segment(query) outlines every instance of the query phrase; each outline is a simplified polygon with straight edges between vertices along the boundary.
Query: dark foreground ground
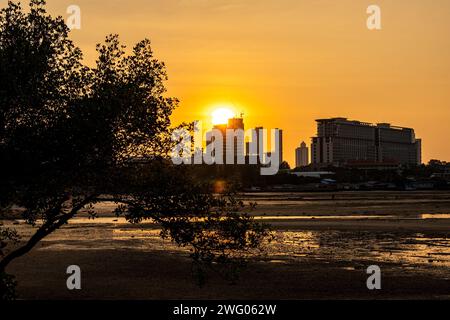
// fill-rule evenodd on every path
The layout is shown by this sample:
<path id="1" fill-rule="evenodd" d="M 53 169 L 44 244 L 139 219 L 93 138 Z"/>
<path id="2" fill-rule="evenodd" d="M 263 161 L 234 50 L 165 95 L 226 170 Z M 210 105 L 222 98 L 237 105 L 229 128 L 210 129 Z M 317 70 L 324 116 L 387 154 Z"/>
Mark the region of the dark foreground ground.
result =
<path id="1" fill-rule="evenodd" d="M 191 271 L 192 264 L 189 259 L 176 255 L 149 252 L 144 254 L 138 251 L 104 250 L 100 252 L 82 251 L 72 251 L 69 255 L 63 252 L 44 252 L 35 251 L 26 258 L 17 261 L 12 268 L 20 282 L 18 290 L 21 299 L 246 299 L 399 299 L 450 299 L 450 280 L 419 273 L 409 270 L 403 270 L 398 266 L 378 263 L 383 271 L 382 280 L 382 290 L 369 291 L 366 286 L 367 276 L 365 272 L 367 261 L 358 265 L 353 262 L 354 270 L 350 270 L 347 262 L 335 263 L 313 262 L 308 261 L 291 264 L 261 263 L 252 263 L 241 274 L 241 278 L 236 284 L 232 284 L 211 273 L 208 282 L 203 288 L 199 288 L 193 279 Z M 67 291 L 65 269 L 70 260 L 82 267 L 82 291 Z"/>
<path id="2" fill-rule="evenodd" d="M 265 255 L 255 257 L 241 274 L 239 279 L 234 285 L 210 271 L 206 286 L 199 288 L 192 274 L 192 264 L 187 252 L 159 239 L 157 226 L 151 224 L 131 225 L 111 217 L 93 221 L 80 218 L 57 232 L 43 242 L 29 254 L 10 265 L 8 272 L 14 274 L 19 282 L 18 291 L 20 299 L 450 299 L 450 198 L 448 193 L 382 193 L 349 193 L 332 197 L 326 194 L 314 195 L 312 200 L 307 194 L 260 194 L 262 204 L 255 215 L 267 215 L 264 219 L 275 227 L 276 241 L 268 246 Z M 69 291 L 66 287 L 66 268 L 70 265 L 79 265 L 82 271 L 82 291 Z M 366 288 L 366 268 L 371 265 L 378 265 L 382 272 L 382 290 L 371 291 Z M 31 231 L 22 223 L 15 225 L 24 235 Z M 98 210 L 107 215 L 111 208 L 105 207 Z"/>

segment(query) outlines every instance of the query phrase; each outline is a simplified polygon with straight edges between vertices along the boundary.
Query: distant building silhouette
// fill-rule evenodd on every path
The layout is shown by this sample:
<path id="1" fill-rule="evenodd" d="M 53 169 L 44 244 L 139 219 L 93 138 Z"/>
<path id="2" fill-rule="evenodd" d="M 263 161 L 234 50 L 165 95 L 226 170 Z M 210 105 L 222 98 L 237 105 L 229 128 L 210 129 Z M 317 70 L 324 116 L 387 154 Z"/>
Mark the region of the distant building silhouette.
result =
<path id="1" fill-rule="evenodd" d="M 214 125 L 212 130 L 206 133 L 206 148 L 210 151 L 215 163 L 231 165 L 240 164 L 250 164 L 261 165 L 272 168 L 277 166 L 276 161 L 271 158 L 275 155 L 270 150 L 275 148 L 275 143 L 270 135 L 274 133 L 269 130 L 265 131 L 263 127 L 257 127 L 251 132 L 245 132 L 244 122 L 242 118 L 235 117 L 229 119 L 227 124 L 222 124 Z M 278 136 L 278 156 L 276 160 L 278 160 L 278 166 L 283 162 L 283 131 L 277 128 Z M 268 144 L 269 139 L 271 147 L 269 152 Z M 220 150 L 222 153 L 222 157 L 219 156 Z M 215 141 L 220 138 L 222 141 Z M 251 138 L 251 141 L 245 141 Z"/>
<path id="2" fill-rule="evenodd" d="M 264 127 L 255 127 L 254 130 L 256 134 L 256 143 L 255 145 L 256 149 L 255 151 L 257 152 L 251 152 L 250 147 L 250 142 L 246 142 L 246 155 L 256 157 L 259 164 L 259 158 L 260 148 L 262 148 L 259 143 L 260 138 L 263 134 Z"/>
<path id="3" fill-rule="evenodd" d="M 295 151 L 295 159 L 296 167 L 303 167 L 309 165 L 309 148 L 307 147 L 305 142 L 302 142 L 300 146 Z"/>
<path id="4" fill-rule="evenodd" d="M 278 146 L 279 144 L 279 162 L 280 166 L 282 164 L 284 160 L 283 153 L 283 130 L 278 128 L 275 129 L 279 131 Z"/>
<path id="5" fill-rule="evenodd" d="M 329 165 L 340 166 L 345 165 L 359 167 L 394 167 L 400 164 L 407 165 L 416 165 L 421 164 L 421 139 L 416 139 L 414 129 L 392 126 L 387 123 L 374 124 L 350 120 L 346 118 L 317 119 L 317 136 L 312 138 L 311 154 L 312 158 L 312 164 L 318 166 L 325 166 Z"/>
<path id="6" fill-rule="evenodd" d="M 220 124 L 213 127 L 214 130 L 219 130 L 222 135 L 222 148 L 223 164 L 227 164 L 226 157 L 227 153 L 233 151 L 234 158 L 232 164 L 235 164 L 238 153 L 238 148 L 242 148 L 242 154 L 245 155 L 245 143 L 242 137 L 236 134 L 236 130 L 244 130 L 244 123 L 243 118 L 235 118 L 237 117 L 228 119 L 228 124 Z M 234 134 L 233 138 L 234 140 L 232 144 L 227 143 L 227 130 L 231 130 Z M 214 142 L 214 137 L 213 137 L 205 143 L 208 145 Z M 232 150 L 228 148 L 234 148 Z"/>
<path id="7" fill-rule="evenodd" d="M 227 130 L 233 130 L 234 134 L 233 140 L 234 139 L 232 146 L 228 146 L 227 141 L 227 137 L 228 136 L 224 135 L 225 140 L 224 141 L 224 151 L 226 152 L 233 152 L 234 156 L 233 164 L 235 164 L 239 149 L 242 151 L 240 151 L 244 156 L 245 154 L 245 143 L 244 138 L 243 136 L 239 136 L 236 134 L 236 130 L 240 130 L 244 131 L 244 122 L 242 117 L 238 118 L 235 117 L 228 120 Z M 228 148 L 233 148 L 233 150 L 232 150 Z M 225 157 L 227 153 L 224 153 Z"/>
<path id="8" fill-rule="evenodd" d="M 250 142 L 246 142 L 246 156 L 253 156 L 257 157 L 258 164 L 262 163 L 261 159 L 259 158 L 261 153 L 266 156 L 271 157 L 273 153 L 269 150 L 268 141 L 267 139 L 271 139 L 271 137 L 267 137 L 271 134 L 270 130 L 267 130 L 265 139 L 265 143 L 259 139 L 264 135 L 264 127 L 255 127 L 254 130 L 256 134 L 256 153 L 251 152 L 250 147 Z M 278 159 L 280 165 L 283 161 L 283 130 L 278 128 L 274 130 L 278 130 L 279 134 L 278 139 L 279 152 Z M 274 141 L 271 141 L 271 150 L 274 149 Z"/>

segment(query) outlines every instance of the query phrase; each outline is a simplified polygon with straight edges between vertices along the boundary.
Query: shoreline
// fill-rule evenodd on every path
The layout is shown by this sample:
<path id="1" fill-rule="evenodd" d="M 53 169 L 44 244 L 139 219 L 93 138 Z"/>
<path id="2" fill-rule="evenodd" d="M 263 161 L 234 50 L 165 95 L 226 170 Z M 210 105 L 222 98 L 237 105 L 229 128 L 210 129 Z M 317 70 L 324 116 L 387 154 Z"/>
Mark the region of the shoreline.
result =
<path id="1" fill-rule="evenodd" d="M 363 207 L 354 206 L 365 193 L 353 193 L 344 195 L 358 199 L 338 199 L 324 194 L 312 201 L 299 194 L 281 195 L 272 202 L 265 202 L 252 213 L 265 223 L 271 224 L 276 235 L 275 242 L 267 246 L 265 255 L 252 257 L 237 284 L 231 284 L 212 273 L 205 288 L 198 288 L 192 276 L 192 262 L 187 251 L 159 238 L 159 227 L 149 222 L 135 225 L 116 218 L 111 213 L 111 205 L 98 207 L 100 218 L 90 221 L 84 213 L 45 239 L 30 253 L 12 263 L 7 271 L 17 276 L 19 299 L 131 299 L 378 299 L 450 299 L 450 204 L 450 193 L 438 194 L 420 193 L 421 198 L 408 204 L 409 193 L 403 197 L 396 195 L 368 195 L 370 205 Z M 65 286 L 67 265 L 81 266 L 83 277 L 83 289 L 78 292 L 68 291 Z M 382 290 L 375 292 L 366 288 L 367 267 L 373 264 L 380 266 L 382 273 Z M 13 220 L 3 220 L 4 224 L 18 228 L 26 234 L 32 230 L 22 223 L 15 225 Z M 398 197 L 387 202 L 385 196 Z M 283 205 L 283 201 L 289 201 L 291 205 Z M 440 212 L 433 216 L 432 210 Z M 436 197 L 440 207 L 436 208 Z M 281 213 L 271 215 L 269 211 Z"/>

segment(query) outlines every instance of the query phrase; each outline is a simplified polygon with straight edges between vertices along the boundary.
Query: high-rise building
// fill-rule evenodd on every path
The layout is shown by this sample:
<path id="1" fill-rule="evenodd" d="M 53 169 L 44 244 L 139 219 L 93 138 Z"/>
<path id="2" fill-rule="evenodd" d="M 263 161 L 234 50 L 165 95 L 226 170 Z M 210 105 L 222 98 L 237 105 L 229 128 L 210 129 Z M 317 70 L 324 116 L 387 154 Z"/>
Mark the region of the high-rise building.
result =
<path id="1" fill-rule="evenodd" d="M 221 132 L 222 138 L 222 146 L 223 164 L 227 164 L 227 154 L 231 154 L 233 151 L 234 158 L 232 164 L 237 164 L 237 160 L 238 152 L 242 152 L 242 156 L 245 156 L 245 144 L 243 135 L 238 135 L 236 131 L 239 130 L 244 130 L 244 125 L 243 118 L 232 118 L 228 120 L 228 124 L 222 124 L 216 125 L 212 128 Z M 227 133 L 233 134 L 234 141 L 228 143 Z M 211 139 L 207 141 L 207 145 L 208 145 L 214 142 L 214 136 Z"/>
<path id="2" fill-rule="evenodd" d="M 321 119 L 317 120 L 317 136 L 312 138 L 311 155 L 313 164 L 320 165 L 332 165 L 339 166 L 358 163 L 371 163 L 375 164 L 392 163 L 408 165 L 416 165 L 421 163 L 421 139 L 416 139 L 414 129 L 392 126 L 387 123 L 372 124 L 364 122 L 349 120 L 345 118 L 333 118 L 329 119 Z"/>
<path id="3" fill-rule="evenodd" d="M 417 156 L 417 163 L 418 165 L 422 164 L 422 139 L 416 139 Z"/>
<path id="4" fill-rule="evenodd" d="M 278 138 L 279 154 L 279 162 L 280 166 L 282 164 L 284 160 L 283 153 L 283 130 L 278 128 L 275 129 L 278 130 L 279 134 Z"/>
<path id="5" fill-rule="evenodd" d="M 246 142 L 246 155 L 253 156 L 257 157 L 257 163 L 264 163 L 263 159 L 260 158 L 261 156 L 265 158 L 265 156 L 271 157 L 273 153 L 272 151 L 275 147 L 275 143 L 272 139 L 270 130 L 264 131 L 264 127 L 256 127 L 254 129 L 256 141 L 252 141 L 255 145 L 256 152 L 251 152 L 250 147 L 250 142 Z M 277 145 L 279 149 L 278 159 L 280 166 L 283 161 L 283 130 L 277 128 L 274 130 L 278 130 L 278 140 Z M 269 147 L 269 140 L 267 139 L 271 139 Z"/>
<path id="6" fill-rule="evenodd" d="M 250 157 L 254 157 L 255 158 L 257 163 L 261 163 L 259 153 L 260 155 L 260 150 L 264 150 L 264 149 L 260 143 L 260 137 L 262 137 L 264 128 L 262 127 L 257 127 L 253 129 L 254 131 L 255 136 L 251 137 L 252 142 L 248 141 L 246 143 L 246 155 Z M 253 149 L 251 149 L 251 145 L 253 145 Z"/>
<path id="7" fill-rule="evenodd" d="M 237 130 L 244 131 L 244 125 L 243 118 L 232 118 L 228 120 L 227 130 L 229 134 L 231 131 L 233 140 L 231 144 L 227 143 L 228 139 L 227 135 L 224 136 L 224 150 L 228 153 L 224 153 L 225 159 L 227 154 L 233 154 L 232 164 L 236 164 L 237 162 L 238 153 L 240 153 L 244 158 L 245 154 L 245 143 L 243 134 L 237 134 Z"/>
<path id="8" fill-rule="evenodd" d="M 302 142 L 299 147 L 295 150 L 295 158 L 296 166 L 297 168 L 307 166 L 309 163 L 309 148 L 307 147 L 305 142 Z"/>
<path id="9" fill-rule="evenodd" d="M 270 133 L 265 131 L 263 127 L 256 127 L 254 130 L 254 136 L 251 137 L 251 144 L 249 141 L 245 142 L 246 136 L 244 130 L 244 123 L 242 118 L 230 118 L 227 124 L 223 124 L 215 125 L 212 129 L 220 132 L 222 139 L 223 164 L 239 164 L 239 158 L 244 162 L 248 161 L 251 157 L 255 160 L 254 164 L 260 164 L 265 163 L 267 157 L 272 157 L 273 153 L 269 149 L 268 139 L 270 139 L 270 149 L 275 149 L 275 141 L 273 141 L 273 137 L 269 137 Z M 278 155 L 277 159 L 280 166 L 283 161 L 283 130 L 279 129 L 274 129 L 278 131 L 278 137 L 276 146 L 278 147 Z M 214 143 L 216 138 L 213 131 L 207 132 L 207 139 L 206 143 L 207 147 Z M 217 153 L 214 148 L 213 156 L 217 158 Z M 215 159 L 217 164 L 221 159 Z M 229 158 L 231 161 L 227 161 L 227 154 Z M 232 136 L 233 141 L 229 140 Z M 234 158 L 229 155 L 233 154 Z M 239 135 L 237 131 L 241 131 Z"/>

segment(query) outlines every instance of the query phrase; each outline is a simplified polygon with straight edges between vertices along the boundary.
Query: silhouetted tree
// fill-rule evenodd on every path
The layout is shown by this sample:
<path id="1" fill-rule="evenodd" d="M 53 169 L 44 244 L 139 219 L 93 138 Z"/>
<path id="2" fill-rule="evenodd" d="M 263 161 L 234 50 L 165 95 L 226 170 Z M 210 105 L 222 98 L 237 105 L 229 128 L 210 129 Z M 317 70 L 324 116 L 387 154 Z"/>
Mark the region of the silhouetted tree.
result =
<path id="1" fill-rule="evenodd" d="M 152 218 L 162 226 L 162 236 L 168 237 L 181 246 L 191 246 L 193 260 L 202 265 L 210 265 L 214 262 L 228 263 L 236 257 L 242 257 L 252 248 L 257 248 L 268 234 L 265 228 L 240 211 L 244 205 L 230 194 L 218 196 L 211 193 L 212 189 L 193 180 L 187 167 L 172 165 L 168 158 L 172 148 L 170 115 L 178 103 L 177 99 L 165 97 L 164 82 L 167 78 L 164 64 L 154 58 L 149 39 L 139 42 L 130 54 L 126 54 L 116 35 L 107 36 L 105 43 L 97 45 L 98 57 L 95 68 L 88 68 L 82 64 L 82 53 L 67 36 L 69 31 L 61 17 L 54 18 L 47 14 L 44 0 L 30 0 L 30 12 L 25 13 L 19 4 L 10 2 L 0 13 L 0 213 L 15 205 L 23 209 L 21 215 L 30 224 L 36 227 L 36 232 L 27 241 L 20 241 L 13 230 L 0 228 L 0 294 L 2 298 L 11 298 L 14 279 L 5 273 L 7 266 L 15 259 L 29 252 L 39 241 L 64 225 L 82 209 L 101 201 L 112 201 L 119 205 L 116 214 L 125 216 L 131 223 Z"/>
<path id="2" fill-rule="evenodd" d="M 291 169 L 289 163 L 285 161 L 283 161 L 280 165 L 280 170 L 289 170 Z"/>

